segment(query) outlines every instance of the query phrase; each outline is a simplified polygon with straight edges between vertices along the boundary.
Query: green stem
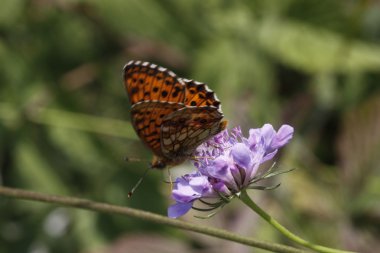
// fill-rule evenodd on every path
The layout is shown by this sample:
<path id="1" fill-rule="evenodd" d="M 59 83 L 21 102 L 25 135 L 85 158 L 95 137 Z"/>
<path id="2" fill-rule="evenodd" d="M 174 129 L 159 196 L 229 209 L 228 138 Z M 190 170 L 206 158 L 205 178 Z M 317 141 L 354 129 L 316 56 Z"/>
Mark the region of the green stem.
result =
<path id="1" fill-rule="evenodd" d="M 324 246 L 313 244 L 305 240 L 294 234 L 287 229 L 279 223 L 262 209 L 254 202 L 252 200 L 249 196 L 245 190 L 243 191 L 242 191 L 239 197 L 241 200 L 243 202 L 270 224 L 276 229 L 288 238 L 293 241 L 308 248 L 312 249 L 318 252 L 325 253 L 354 253 L 351 251 L 347 251 L 330 248 Z"/>
<path id="2" fill-rule="evenodd" d="M 107 204 L 105 203 L 97 202 L 86 199 L 70 197 L 52 195 L 29 191 L 0 186 L 0 196 L 12 197 L 13 198 L 49 203 L 89 210 L 104 213 L 115 214 L 127 216 L 141 219 L 178 228 L 195 232 L 235 242 L 254 247 L 263 249 L 274 252 L 285 253 L 305 253 L 305 251 L 292 247 L 284 245 L 256 240 L 251 238 L 244 237 L 227 231 L 206 226 L 198 225 L 174 219 L 148 212 L 126 207 Z"/>

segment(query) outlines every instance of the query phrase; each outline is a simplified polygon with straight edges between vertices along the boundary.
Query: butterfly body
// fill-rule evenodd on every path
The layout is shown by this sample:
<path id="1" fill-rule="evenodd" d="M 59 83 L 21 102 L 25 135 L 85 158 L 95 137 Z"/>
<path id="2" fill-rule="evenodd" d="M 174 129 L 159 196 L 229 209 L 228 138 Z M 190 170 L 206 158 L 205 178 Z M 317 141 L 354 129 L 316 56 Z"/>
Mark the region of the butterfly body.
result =
<path id="1" fill-rule="evenodd" d="M 131 61 L 124 66 L 124 84 L 131 103 L 131 122 L 136 132 L 144 143 L 151 149 L 154 154 L 152 164 L 152 168 L 162 168 L 179 164 L 191 156 L 195 149 L 203 142 L 214 135 L 225 129 L 227 122 L 222 120 L 223 114 L 220 107 L 220 103 L 215 94 L 205 84 L 190 80 L 177 77 L 173 72 L 152 63 L 137 61 Z"/>

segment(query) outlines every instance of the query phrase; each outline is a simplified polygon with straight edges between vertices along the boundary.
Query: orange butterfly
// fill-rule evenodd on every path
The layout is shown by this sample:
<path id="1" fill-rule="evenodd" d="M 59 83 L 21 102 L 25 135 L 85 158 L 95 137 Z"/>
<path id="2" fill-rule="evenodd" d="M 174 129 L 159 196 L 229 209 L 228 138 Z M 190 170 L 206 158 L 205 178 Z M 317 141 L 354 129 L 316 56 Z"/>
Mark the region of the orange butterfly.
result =
<path id="1" fill-rule="evenodd" d="M 222 121 L 223 115 L 219 101 L 213 91 L 208 88 L 206 84 L 190 80 L 177 77 L 173 72 L 164 68 L 148 62 L 134 61 L 129 61 L 124 68 L 124 84 L 131 103 L 131 122 L 136 132 L 143 142 L 153 151 L 154 155 L 151 167 L 160 169 L 169 166 L 179 164 L 191 156 L 195 149 L 202 143 L 208 139 L 226 128 L 227 121 Z"/>

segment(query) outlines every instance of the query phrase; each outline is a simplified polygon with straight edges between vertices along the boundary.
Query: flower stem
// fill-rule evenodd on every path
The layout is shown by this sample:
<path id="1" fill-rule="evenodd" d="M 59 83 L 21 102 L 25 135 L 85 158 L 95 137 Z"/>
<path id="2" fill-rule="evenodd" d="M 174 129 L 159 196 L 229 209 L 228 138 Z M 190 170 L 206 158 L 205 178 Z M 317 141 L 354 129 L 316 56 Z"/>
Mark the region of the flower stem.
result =
<path id="1" fill-rule="evenodd" d="M 214 228 L 207 226 L 203 226 L 170 218 L 160 215 L 127 207 L 92 201 L 87 199 L 71 197 L 52 195 L 30 191 L 0 186 L 0 196 L 49 203 L 69 207 L 84 209 L 101 213 L 106 213 L 114 215 L 120 215 L 137 218 L 156 223 L 174 227 L 185 230 L 196 232 L 226 240 L 235 242 L 254 247 L 263 249 L 274 252 L 283 253 L 304 253 L 305 251 L 292 247 L 280 244 L 255 240 L 256 239 L 241 236 L 224 230 Z"/>
<path id="2" fill-rule="evenodd" d="M 354 253 L 351 251 L 347 251 L 330 248 L 324 246 L 313 244 L 305 240 L 294 234 L 287 229 L 279 223 L 274 219 L 267 213 L 256 204 L 249 196 L 245 190 L 243 190 L 239 196 L 240 200 L 248 206 L 276 229 L 288 238 L 293 241 L 303 246 L 321 253 Z"/>

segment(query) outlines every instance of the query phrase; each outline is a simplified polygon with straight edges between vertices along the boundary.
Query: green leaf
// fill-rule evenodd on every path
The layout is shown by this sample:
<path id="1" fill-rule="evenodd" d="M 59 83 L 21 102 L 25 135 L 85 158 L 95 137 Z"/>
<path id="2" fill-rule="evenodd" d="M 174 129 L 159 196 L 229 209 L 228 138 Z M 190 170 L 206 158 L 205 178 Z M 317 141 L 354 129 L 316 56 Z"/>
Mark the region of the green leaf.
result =
<path id="1" fill-rule="evenodd" d="M 380 68 L 380 46 L 363 42 L 358 40 L 351 40 L 338 33 L 304 24 L 300 22 L 295 22 L 287 20 L 268 19 L 264 19 L 258 29 L 258 42 L 260 46 L 272 55 L 285 64 L 309 73 L 328 72 L 338 72 L 342 73 L 366 71 L 378 71 Z"/>

